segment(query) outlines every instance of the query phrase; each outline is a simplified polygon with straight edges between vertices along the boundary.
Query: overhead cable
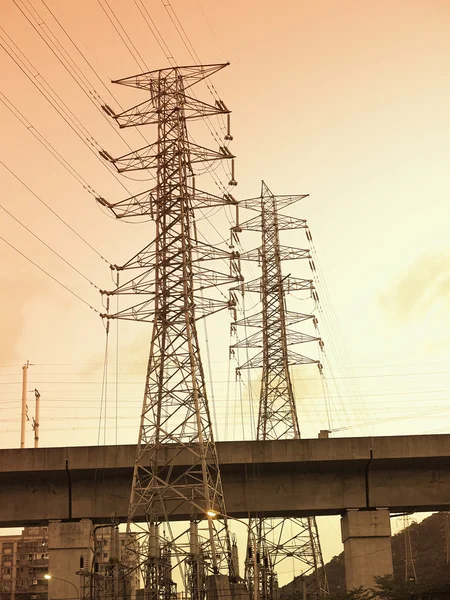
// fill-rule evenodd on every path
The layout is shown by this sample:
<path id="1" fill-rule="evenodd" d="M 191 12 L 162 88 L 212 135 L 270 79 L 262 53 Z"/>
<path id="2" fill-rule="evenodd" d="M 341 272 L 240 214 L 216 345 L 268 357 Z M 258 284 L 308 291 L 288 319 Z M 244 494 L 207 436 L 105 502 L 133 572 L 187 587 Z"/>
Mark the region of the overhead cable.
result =
<path id="1" fill-rule="evenodd" d="M 61 21 L 45 0 L 41 1 L 49 13 L 71 43 L 76 51 L 87 65 L 92 73 L 104 89 L 122 111 L 123 107 L 118 99 L 111 89 L 106 85 L 104 81 L 80 47 L 80 43 L 88 50 L 80 38 L 79 34 L 72 29 L 72 35 L 68 32 L 68 27 L 63 25 Z M 84 75 L 81 69 L 77 67 L 77 70 L 81 73 L 86 81 L 86 85 L 91 96 L 99 101 L 101 105 L 105 106 L 105 103 L 97 91 L 90 83 L 88 79 Z M 139 128 L 137 130 L 138 135 L 148 144 L 148 140 Z M 92 58 L 96 61 L 100 69 L 104 69 L 91 53 Z M 123 141 L 128 145 L 117 129 L 116 129 Z M 109 120 L 108 116 L 102 111 L 102 115 Z M 106 78 L 109 82 L 110 78 L 105 71 Z M 44 19 L 39 15 L 40 19 L 44 25 Z M 52 32 L 53 37 L 57 40 L 57 36 Z M 74 38 L 76 35 L 78 38 L 78 44 Z M 61 43 L 58 40 L 58 43 L 61 47 Z M 71 55 L 65 50 L 66 54 Z M 49 30 L 51 29 L 47 26 Z"/>
<path id="2" fill-rule="evenodd" d="M 144 60 L 129 36 L 109 3 L 108 0 L 97 0 L 98 3 L 128 50 L 140 69 L 146 71 L 150 71 Z M 103 2 L 108 7 L 108 11 L 104 8 Z M 117 26 L 112 18 L 113 16 L 117 24 Z M 124 38 L 125 35 L 126 41 Z"/>
<path id="3" fill-rule="evenodd" d="M 0 91 L 0 101 L 16 118 L 47 150 L 80 184 L 88 193 L 95 197 L 102 196 L 95 191 L 95 190 L 64 158 L 54 146 L 44 137 L 6 96 Z"/>
<path id="4" fill-rule="evenodd" d="M 59 220 L 69 229 L 87 246 L 94 252 L 107 264 L 111 267 L 111 263 L 70 225 L 36 193 L 15 173 L 2 161 L 0 159 L 0 164 L 24 187 L 41 203 Z"/>
<path id="5" fill-rule="evenodd" d="M 99 291 L 101 289 L 96 285 L 86 276 L 56 251 L 43 240 L 35 233 L 8 210 L 4 206 L 0 204 L 0 208 L 14 220 L 23 228 L 27 231 L 62 261 L 83 278 L 91 285 Z"/>
<path id="6" fill-rule="evenodd" d="M 12 244 L 0 235 L 0 240 L 1 240 L 28 261 L 36 267 L 50 278 L 75 297 L 88 307 L 95 312 L 100 315 L 101 313 L 79 295 L 48 272 L 22 252 L 19 250 Z"/>
<path id="7" fill-rule="evenodd" d="M 133 149 L 126 141 L 101 107 L 106 105 L 106 103 L 92 86 L 90 82 L 55 35 L 46 25 L 42 16 L 35 7 L 31 7 L 35 13 L 34 20 L 29 16 L 25 12 L 19 5 L 17 0 L 13 0 L 26 19 L 66 71 L 88 99 L 94 106 L 125 145 L 131 150 Z M 57 22 L 73 44 L 73 41 L 56 18 L 54 17 Z M 13 44 L 14 43 L 2 28 L 2 30 Z M 44 25 L 48 34 L 44 33 Z M 24 4 L 26 0 L 20 0 Z"/>
<path id="8" fill-rule="evenodd" d="M 3 49 L 33 85 L 61 117 L 77 136 L 88 148 L 108 172 L 113 175 L 117 182 L 131 195 L 131 193 L 117 175 L 110 169 L 106 163 L 100 156 L 101 147 L 81 122 L 34 66 L 13 42 L 9 43 L 0 33 L 0 45 Z M 19 55 L 20 53 L 25 58 L 25 62 Z"/>

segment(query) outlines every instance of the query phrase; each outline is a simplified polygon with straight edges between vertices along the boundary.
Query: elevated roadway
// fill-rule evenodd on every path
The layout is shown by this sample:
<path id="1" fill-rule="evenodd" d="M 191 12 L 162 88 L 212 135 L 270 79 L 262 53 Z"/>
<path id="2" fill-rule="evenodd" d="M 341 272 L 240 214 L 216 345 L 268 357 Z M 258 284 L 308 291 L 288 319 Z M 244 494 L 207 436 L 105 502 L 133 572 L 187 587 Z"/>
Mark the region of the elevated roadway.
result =
<path id="1" fill-rule="evenodd" d="M 262 513 L 268 516 L 295 515 L 299 516 L 344 514 L 347 509 L 387 508 L 390 512 L 450 510 L 450 435 L 424 435 L 388 437 L 319 439 L 260 442 L 222 442 L 217 444 L 228 513 L 236 517 L 245 517 L 249 514 Z M 51 520 L 75 520 L 89 518 L 96 522 L 106 522 L 113 516 L 122 521 L 126 519 L 131 485 L 135 446 L 112 446 L 0 450 L 0 526 L 4 527 L 47 522 Z M 189 519 L 186 507 L 180 507 L 176 519 Z M 176 461 L 181 467 L 189 458 L 188 453 L 178 455 Z M 174 449 L 167 446 L 167 459 Z"/>

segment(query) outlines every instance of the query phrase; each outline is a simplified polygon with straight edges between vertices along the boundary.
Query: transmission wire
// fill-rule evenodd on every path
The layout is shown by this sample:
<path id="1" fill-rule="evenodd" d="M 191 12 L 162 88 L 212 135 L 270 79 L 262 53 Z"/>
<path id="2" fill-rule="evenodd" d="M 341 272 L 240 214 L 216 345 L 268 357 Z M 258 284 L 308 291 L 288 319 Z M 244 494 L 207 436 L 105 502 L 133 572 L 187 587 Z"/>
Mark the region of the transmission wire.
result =
<path id="1" fill-rule="evenodd" d="M 97 2 L 100 6 L 110 22 L 118 34 L 122 41 L 140 69 L 142 69 L 142 65 L 143 63 L 145 71 L 149 71 L 147 65 L 129 36 L 109 3 L 108 0 L 97 0 Z M 112 19 L 107 10 L 103 7 L 102 1 L 106 4 L 110 12 L 114 17 L 123 33 L 129 42 L 134 51 L 130 49 L 130 47 L 127 43 Z M 137 54 L 138 58 L 135 58 Z M 139 59 L 141 62 L 140 64 Z"/>
<path id="2" fill-rule="evenodd" d="M 3 44 L 0 40 L 0 45 L 8 55 L 40 93 L 61 117 L 77 136 L 87 147 L 100 162 L 107 171 L 114 176 L 117 182 L 131 195 L 131 193 L 113 171 L 109 168 L 104 160 L 100 157 L 99 153 L 101 147 L 60 97 L 35 68 L 27 58 L 31 68 L 36 72 L 32 75 L 29 74 L 24 66 L 20 64 L 20 60 L 17 56 L 13 56 L 13 51 L 4 45 L 5 43 L 4 37 L 0 35 L 0 39 L 3 39 Z M 38 85 L 38 77 L 42 80 L 50 91 L 47 91 Z"/>
<path id="3" fill-rule="evenodd" d="M 4 238 L 0 236 L 0 240 L 1 240 L 10 247 L 32 264 L 58 284 L 65 289 L 71 294 L 78 299 L 92 310 L 98 314 L 101 313 L 91 305 L 75 292 L 49 273 L 18 249 L 9 242 Z"/>
<path id="4" fill-rule="evenodd" d="M 128 148 L 131 152 L 132 148 L 123 137 L 96 100 L 94 94 L 95 94 L 102 105 L 106 104 L 94 89 L 92 94 L 90 82 L 48 26 L 45 26 L 55 41 L 50 43 L 51 38 L 48 33 L 48 40 L 43 33 L 18 6 L 24 16 L 69 75 L 84 94 L 107 122 L 114 132 Z M 38 26 L 46 25 L 44 19 L 37 10 L 33 6 L 33 9 L 41 22 Z M 48 9 L 69 39 L 73 44 L 73 41 L 50 10 Z M 10 41 L 12 42 L 11 38 L 6 34 Z M 17 0 L 13 0 L 17 5 Z M 64 60 L 68 63 L 67 65 Z"/>
<path id="5" fill-rule="evenodd" d="M 47 9 L 53 18 L 60 27 L 75 48 L 78 53 L 89 67 L 94 75 L 106 91 L 115 102 L 122 112 L 124 109 L 120 102 L 114 94 L 105 84 L 102 78 L 82 51 L 73 38 L 68 32 L 66 27 L 63 26 L 61 22 L 47 4 L 45 0 L 41 0 L 41 1 Z M 137 127 L 136 132 L 148 145 L 148 141 L 140 129 Z M 94 88 L 92 90 L 98 97 L 100 101 L 104 104 L 102 99 Z M 95 56 L 91 56 L 97 63 L 102 70 L 102 66 L 96 61 Z M 108 80 L 110 80 L 108 74 L 104 71 Z M 84 47 L 89 51 L 81 40 L 80 40 Z M 73 35 L 78 35 L 75 31 Z M 123 173 L 122 176 L 126 176 Z M 70 55 L 70 54 L 66 51 Z"/>
<path id="6" fill-rule="evenodd" d="M 37 194 L 17 175 L 2 161 L 0 159 L 0 164 L 24 187 L 40 202 L 58 219 L 69 229 L 87 246 L 94 252 L 107 264 L 111 267 L 111 263 L 99 252 L 88 242 L 70 225 L 57 213 Z"/>
<path id="7" fill-rule="evenodd" d="M 83 278 L 91 285 L 99 291 L 101 289 L 96 285 L 86 276 L 73 265 L 63 257 L 43 240 L 8 210 L 4 206 L 0 204 L 0 208 L 14 220 L 23 228 L 27 231 L 62 261 Z"/>

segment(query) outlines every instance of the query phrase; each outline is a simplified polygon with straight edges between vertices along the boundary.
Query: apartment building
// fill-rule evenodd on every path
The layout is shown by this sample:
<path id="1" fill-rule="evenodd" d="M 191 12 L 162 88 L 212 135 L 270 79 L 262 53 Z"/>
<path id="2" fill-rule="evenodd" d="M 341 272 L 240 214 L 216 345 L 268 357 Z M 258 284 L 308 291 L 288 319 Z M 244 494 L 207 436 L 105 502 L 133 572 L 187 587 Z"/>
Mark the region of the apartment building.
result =
<path id="1" fill-rule="evenodd" d="M 49 558 L 48 551 L 48 527 L 40 527 L 25 527 L 21 534 L 16 535 L 0 536 L 0 556 L 1 562 L 0 585 L 0 600 L 48 600 L 48 581 L 44 576 L 48 571 Z M 112 548 L 110 528 L 102 528 L 98 535 L 92 549 L 97 563 L 96 572 L 100 575 L 105 574 L 110 557 Z M 121 554 L 126 565 L 130 565 L 135 558 L 131 553 L 127 553 L 125 549 L 125 533 L 119 533 L 119 539 Z M 139 578 L 137 570 L 130 586 L 133 594 L 139 586 Z M 77 570 L 80 565 L 76 565 Z"/>
<path id="2" fill-rule="evenodd" d="M 47 543 L 48 533 L 47 527 L 25 527 L 20 535 L 0 536 L 1 564 L 0 595 L 0 600 L 47 600 L 48 581 L 43 577 L 48 571 L 48 547 Z"/>

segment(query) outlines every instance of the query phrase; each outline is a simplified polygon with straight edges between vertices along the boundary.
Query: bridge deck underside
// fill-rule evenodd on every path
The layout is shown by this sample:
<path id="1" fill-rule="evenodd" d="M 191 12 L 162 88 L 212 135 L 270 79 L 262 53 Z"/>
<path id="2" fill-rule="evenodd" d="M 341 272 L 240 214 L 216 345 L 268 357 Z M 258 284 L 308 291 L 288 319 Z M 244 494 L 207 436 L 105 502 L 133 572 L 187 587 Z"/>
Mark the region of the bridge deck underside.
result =
<path id="1" fill-rule="evenodd" d="M 230 516 L 241 517 L 258 514 L 270 516 L 296 516 L 341 514 L 348 508 L 389 508 L 392 512 L 450 510 L 450 435 L 435 436 L 410 436 L 386 438 L 352 438 L 278 441 L 274 442 L 224 442 L 217 445 L 228 512 Z M 126 521 L 131 483 L 135 446 L 26 449 L 28 450 L 0 450 L 0 527 L 46 522 L 53 519 L 72 520 L 91 518 L 97 522 L 106 522 L 112 517 Z M 189 519 L 188 504 L 177 511 L 176 519 Z M 183 465 L 183 456 L 179 456 L 179 465 Z"/>

